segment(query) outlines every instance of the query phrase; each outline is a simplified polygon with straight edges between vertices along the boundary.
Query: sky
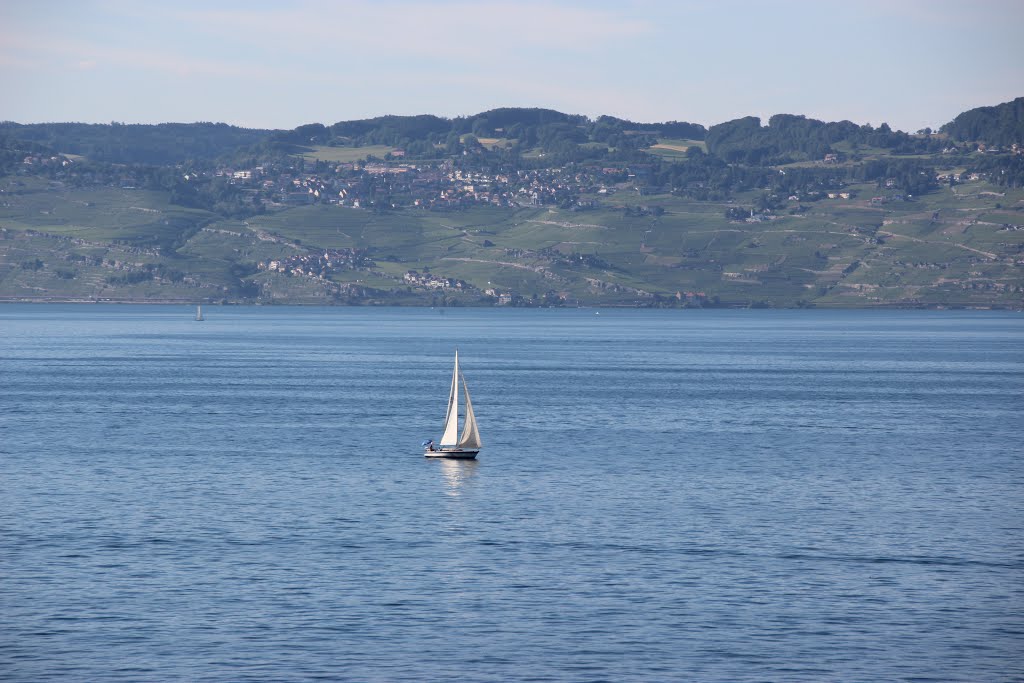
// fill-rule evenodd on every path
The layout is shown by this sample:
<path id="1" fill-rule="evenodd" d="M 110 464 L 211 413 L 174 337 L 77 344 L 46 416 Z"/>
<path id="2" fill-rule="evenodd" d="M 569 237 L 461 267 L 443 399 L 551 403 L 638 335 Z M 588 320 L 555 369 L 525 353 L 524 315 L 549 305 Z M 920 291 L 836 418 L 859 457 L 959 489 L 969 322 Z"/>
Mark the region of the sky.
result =
<path id="1" fill-rule="evenodd" d="M 998 104 L 1024 95 L 1024 0 L 494 0 L 306 0 L 246 1 L 1 0 L 0 13 L 0 119 L 26 123 L 70 121 L 140 123 L 215 121 L 247 127 L 290 129 L 306 123 L 332 123 L 389 114 L 470 115 L 498 107 L 542 107 L 593 117 L 605 114 L 640 122 L 685 121 L 709 125 L 751 115 L 766 119 L 777 112 L 890 126 L 911 132 L 927 126 L 937 128 L 968 108 Z"/>

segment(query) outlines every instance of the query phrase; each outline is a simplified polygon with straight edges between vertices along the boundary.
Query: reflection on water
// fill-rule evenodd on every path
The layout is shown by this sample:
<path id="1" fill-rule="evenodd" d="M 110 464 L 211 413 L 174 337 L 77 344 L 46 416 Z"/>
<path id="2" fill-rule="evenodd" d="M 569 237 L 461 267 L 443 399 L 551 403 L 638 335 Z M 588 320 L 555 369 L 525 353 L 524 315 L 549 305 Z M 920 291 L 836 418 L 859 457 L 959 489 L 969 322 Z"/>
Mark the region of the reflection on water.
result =
<path id="1" fill-rule="evenodd" d="M 439 459 L 441 469 L 445 479 L 446 489 L 446 494 L 450 496 L 460 496 L 460 488 L 467 484 L 476 474 L 476 469 L 479 463 L 475 460 L 455 460 Z"/>

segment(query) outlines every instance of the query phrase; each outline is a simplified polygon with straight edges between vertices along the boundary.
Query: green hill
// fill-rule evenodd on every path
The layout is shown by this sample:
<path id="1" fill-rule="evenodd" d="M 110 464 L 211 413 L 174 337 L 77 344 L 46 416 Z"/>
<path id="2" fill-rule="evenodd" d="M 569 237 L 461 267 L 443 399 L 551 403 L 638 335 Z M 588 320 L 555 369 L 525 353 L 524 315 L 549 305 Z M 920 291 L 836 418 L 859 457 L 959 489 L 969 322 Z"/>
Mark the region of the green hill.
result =
<path id="1" fill-rule="evenodd" d="M 981 142 L 990 145 L 1024 145 L 1024 96 L 1012 101 L 991 107 L 982 107 L 970 110 L 959 115 L 951 122 L 942 127 L 941 131 L 958 140 Z"/>
<path id="2" fill-rule="evenodd" d="M 594 120 L 547 110 L 500 109 L 467 118 L 392 117 L 264 132 L 199 125 L 193 132 L 164 128 L 104 131 L 38 127 L 0 126 L 0 300 L 222 302 L 451 305 L 805 306 L 946 306 L 1019 308 L 1024 298 L 1024 158 L 1016 148 L 981 149 L 948 133 L 911 135 L 888 129 L 778 115 L 763 126 L 755 117 L 704 128 L 687 123 L 639 124 L 607 116 Z M 190 141 L 181 148 L 196 156 L 168 158 L 169 130 Z"/>

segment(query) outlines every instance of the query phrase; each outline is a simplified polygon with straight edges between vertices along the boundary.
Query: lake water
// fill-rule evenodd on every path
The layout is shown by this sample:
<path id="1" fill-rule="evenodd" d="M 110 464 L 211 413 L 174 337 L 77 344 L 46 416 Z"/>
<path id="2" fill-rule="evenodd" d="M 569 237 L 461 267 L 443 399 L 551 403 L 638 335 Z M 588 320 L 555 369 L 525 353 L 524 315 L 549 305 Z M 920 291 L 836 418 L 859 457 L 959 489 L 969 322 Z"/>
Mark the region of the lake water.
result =
<path id="1" fill-rule="evenodd" d="M 934 312 L 207 308 L 202 323 L 185 307 L 0 305 L 0 679 L 6 681 L 399 681 L 996 681 L 1024 679 L 1024 316 L 1018 313 Z M 439 435 L 457 345 L 485 445 L 477 462 L 424 460 L 419 443 Z"/>

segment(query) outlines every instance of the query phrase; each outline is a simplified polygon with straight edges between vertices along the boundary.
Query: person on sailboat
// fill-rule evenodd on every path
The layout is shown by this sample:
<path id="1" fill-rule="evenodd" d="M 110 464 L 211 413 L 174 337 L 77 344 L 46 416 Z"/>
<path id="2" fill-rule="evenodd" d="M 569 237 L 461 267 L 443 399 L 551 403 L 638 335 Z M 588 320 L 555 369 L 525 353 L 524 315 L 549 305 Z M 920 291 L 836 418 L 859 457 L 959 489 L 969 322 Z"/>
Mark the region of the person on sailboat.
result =
<path id="1" fill-rule="evenodd" d="M 432 439 L 428 439 L 424 444 L 424 445 L 428 450 L 432 452 L 435 451 L 434 443 L 433 443 Z"/>

